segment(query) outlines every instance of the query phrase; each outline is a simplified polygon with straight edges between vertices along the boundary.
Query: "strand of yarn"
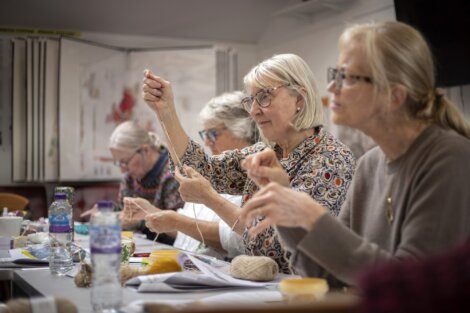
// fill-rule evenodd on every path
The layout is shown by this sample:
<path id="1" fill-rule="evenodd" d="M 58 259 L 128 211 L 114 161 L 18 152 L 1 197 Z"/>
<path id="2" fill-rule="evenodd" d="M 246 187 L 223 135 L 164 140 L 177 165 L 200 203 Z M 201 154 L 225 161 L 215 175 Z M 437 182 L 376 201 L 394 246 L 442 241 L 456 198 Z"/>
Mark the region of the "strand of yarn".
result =
<path id="1" fill-rule="evenodd" d="M 203 245 L 205 246 L 205 241 L 202 233 L 199 226 L 197 215 L 195 209 L 195 205 L 196 204 L 192 203 L 192 209 L 193 211 L 196 224 L 196 227 L 199 233 L 199 234 L 201 237 Z"/>
<path id="2" fill-rule="evenodd" d="M 233 258 L 230 268 L 230 272 L 233 278 L 237 278 L 254 281 L 272 281 L 276 276 L 279 270 L 277 263 L 269 257 L 261 256 L 253 256 L 241 255 Z"/>
<path id="3" fill-rule="evenodd" d="M 140 209 L 147 214 L 148 214 L 148 211 L 146 210 L 135 201 L 131 198 L 129 198 L 130 201 Z M 156 242 L 158 238 L 160 233 L 156 232 L 156 235 L 154 239 L 153 240 L 153 247 L 157 246 L 156 245 Z M 130 214 L 129 218 L 132 219 L 132 211 L 133 213 L 132 209 L 129 214 Z"/>

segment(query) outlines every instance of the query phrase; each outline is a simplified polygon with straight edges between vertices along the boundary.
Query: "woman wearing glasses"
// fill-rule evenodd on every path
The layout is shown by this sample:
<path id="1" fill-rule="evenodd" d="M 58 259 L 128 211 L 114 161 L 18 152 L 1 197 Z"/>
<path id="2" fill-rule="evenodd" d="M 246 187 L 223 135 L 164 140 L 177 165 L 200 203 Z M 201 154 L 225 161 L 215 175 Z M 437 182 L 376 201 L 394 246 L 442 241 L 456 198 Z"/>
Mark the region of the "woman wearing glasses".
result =
<path id="1" fill-rule="evenodd" d="M 135 122 L 128 121 L 118 125 L 109 138 L 109 147 L 116 166 L 120 167 L 121 171 L 124 175 L 120 187 L 118 198 L 118 204 L 124 211 L 120 214 L 123 228 L 141 230 L 151 239 L 155 235 L 147 229 L 144 222 L 145 212 L 136 209 L 134 214 L 130 214 L 126 207 L 135 203 L 149 213 L 164 210 L 174 210 L 183 207 L 184 203 L 178 192 L 179 185 L 169 171 L 169 155 L 167 150 L 161 143 L 157 135 L 144 129 Z M 172 237 L 161 234 L 157 239 L 161 242 L 170 244 L 174 243 Z M 94 213 L 93 209 L 82 214 L 82 217 Z"/>
<path id="2" fill-rule="evenodd" d="M 175 248 L 207 254 L 219 257 L 226 257 L 231 258 L 244 253 L 244 246 L 241 237 L 231 230 L 230 226 L 221 220 L 218 214 L 222 208 L 216 207 L 209 208 L 203 204 L 199 203 L 195 204 L 193 200 L 207 199 L 212 197 L 225 199 L 239 206 L 241 202 L 241 196 L 223 194 L 219 195 L 205 178 L 199 175 L 194 175 L 189 181 L 179 176 L 181 196 L 185 202 L 184 208 L 177 213 L 172 211 L 164 211 L 146 216 L 146 223 L 148 228 L 156 232 L 163 232 L 178 231 L 174 244 Z M 204 107 L 199 115 L 204 127 L 199 133 L 204 143 L 211 151 L 215 155 L 227 150 L 242 149 L 257 142 L 258 136 L 255 124 L 249 115 L 244 109 L 241 102 L 245 94 L 239 91 L 229 93 L 225 93 L 210 100 Z M 197 197 L 193 199 L 193 190 Z M 196 215 L 198 221 L 193 220 Z"/>
<path id="3" fill-rule="evenodd" d="M 290 174 L 286 181 L 292 188 L 306 193 L 326 206 L 333 216 L 338 213 L 353 175 L 355 162 L 349 149 L 333 137 L 322 128 L 323 120 L 322 105 L 311 70 L 301 58 L 292 54 L 285 54 L 275 56 L 262 62 L 251 70 L 244 78 L 245 87 L 250 95 L 242 102 L 256 123 L 262 136 L 274 150 L 283 167 Z M 225 151 L 221 154 L 210 157 L 206 155 L 200 146 L 188 138 L 181 125 L 175 110 L 172 91 L 170 83 L 146 71 L 143 90 L 143 96 L 148 105 L 155 110 L 165 124 L 181 162 L 193 168 L 188 173 L 197 177 L 196 171 L 208 179 L 217 192 L 242 195 L 244 203 L 259 189 L 242 167 L 243 160 L 248 156 L 267 148 L 267 144 L 261 142 L 240 150 Z M 274 228 L 269 228 L 255 238 L 244 236 L 247 254 L 269 256 L 277 262 L 282 272 L 291 272 L 288 261 L 289 256 L 282 248 Z M 241 208 L 222 199 L 213 197 L 193 199 L 211 207 L 222 208 L 219 215 L 241 235 L 246 229 L 238 220 Z M 189 178 L 181 178 L 177 172 L 182 189 Z"/>
<path id="4" fill-rule="evenodd" d="M 266 224 L 250 229 L 251 234 L 261 232 L 269 225 L 276 225 L 283 241 L 294 256 L 294 266 L 302 274 L 308 276 L 328 276 L 331 283 L 355 284 L 357 275 L 362 269 L 388 259 L 420 259 L 463 242 L 470 234 L 470 192 L 468 181 L 470 174 L 470 126 L 456 107 L 435 86 L 435 74 L 430 49 L 420 33 L 408 25 L 396 21 L 353 26 L 345 30 L 339 41 L 340 53 L 336 68 L 328 70 L 329 90 L 332 95 L 330 106 L 332 122 L 355 128 L 370 136 L 378 145 L 359 160 L 354 179 L 338 219 L 326 214 L 327 209 L 320 201 L 315 201 L 301 193 L 273 182 L 264 187 L 244 206 L 243 213 L 247 224 L 258 215 L 266 216 Z M 270 173 L 287 176 L 272 154 L 263 152 L 248 166 L 255 172 L 265 164 L 270 164 Z M 273 181 L 274 175 L 264 175 L 264 179 Z"/>

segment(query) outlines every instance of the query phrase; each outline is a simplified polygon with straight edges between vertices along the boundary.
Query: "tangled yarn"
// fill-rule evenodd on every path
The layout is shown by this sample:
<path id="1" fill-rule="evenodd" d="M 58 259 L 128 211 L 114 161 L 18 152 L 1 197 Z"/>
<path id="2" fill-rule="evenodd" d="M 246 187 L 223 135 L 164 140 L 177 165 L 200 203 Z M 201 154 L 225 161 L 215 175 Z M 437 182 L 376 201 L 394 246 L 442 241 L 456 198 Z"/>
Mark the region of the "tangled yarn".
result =
<path id="1" fill-rule="evenodd" d="M 252 256 L 242 255 L 234 258 L 231 263 L 230 270 L 232 277 L 237 278 L 248 280 L 257 281 L 269 281 L 273 280 L 276 276 L 279 270 L 277 263 L 269 257 L 261 256 Z"/>

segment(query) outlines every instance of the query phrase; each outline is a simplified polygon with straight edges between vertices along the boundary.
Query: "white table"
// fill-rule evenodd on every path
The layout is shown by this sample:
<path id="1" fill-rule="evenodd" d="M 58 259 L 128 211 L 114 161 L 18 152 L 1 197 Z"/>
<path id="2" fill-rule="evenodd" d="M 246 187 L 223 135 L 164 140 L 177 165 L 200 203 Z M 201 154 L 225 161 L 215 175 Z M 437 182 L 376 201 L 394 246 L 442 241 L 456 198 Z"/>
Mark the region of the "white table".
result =
<path id="1" fill-rule="evenodd" d="M 52 276 L 48 268 L 28 268 L 26 269 L 16 269 L 11 271 L 15 274 L 11 275 L 14 285 L 27 295 L 31 297 L 38 296 L 50 296 L 67 298 L 75 304 L 81 313 L 87 313 L 92 312 L 90 300 L 90 288 L 78 288 L 71 277 L 63 276 Z M 214 291 L 179 293 L 139 293 L 134 289 L 126 286 L 123 290 L 123 302 L 124 306 L 134 301 L 139 300 L 148 301 L 173 300 L 177 301 L 200 300 L 212 296 L 218 295 L 232 291 L 226 289 L 219 291 Z M 149 252 L 158 249 L 167 249 L 172 247 L 159 244 L 155 245 L 151 241 L 137 237 L 135 237 L 136 247 L 136 252 Z M 88 236 L 75 235 L 75 243 L 85 248 L 88 248 Z M 236 292 L 245 291 L 255 291 L 249 287 L 245 289 L 237 288 Z M 258 291 L 263 289 L 254 289 Z"/>

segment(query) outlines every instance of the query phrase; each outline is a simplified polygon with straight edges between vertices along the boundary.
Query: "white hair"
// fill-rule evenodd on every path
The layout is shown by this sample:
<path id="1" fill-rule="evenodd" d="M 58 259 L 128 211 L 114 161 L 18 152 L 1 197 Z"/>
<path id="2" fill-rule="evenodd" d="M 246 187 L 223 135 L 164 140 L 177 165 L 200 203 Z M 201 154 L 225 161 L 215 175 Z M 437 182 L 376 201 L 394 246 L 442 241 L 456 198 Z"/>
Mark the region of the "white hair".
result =
<path id="1" fill-rule="evenodd" d="M 247 111 L 243 107 L 241 103 L 242 99 L 247 95 L 240 91 L 234 91 L 236 92 L 225 93 L 211 99 L 203 108 L 199 114 L 200 119 L 204 123 L 224 124 L 227 128 L 235 137 L 246 140 L 251 143 L 255 143 L 258 139 L 256 126 L 253 120 Z"/>
<path id="2" fill-rule="evenodd" d="M 304 99 L 304 105 L 293 122 L 293 127 L 297 130 L 301 130 L 310 129 L 324 124 L 323 107 L 316 83 L 312 72 L 306 62 L 301 58 L 294 54 L 279 54 L 263 61 L 251 69 L 249 73 L 244 78 L 245 89 L 272 87 L 273 82 L 275 82 L 287 85 L 289 89 L 294 90 Z"/>
<path id="3" fill-rule="evenodd" d="M 139 149 L 142 145 L 146 144 L 153 148 L 158 150 L 162 147 L 162 143 L 156 133 L 146 131 L 145 129 L 140 126 L 137 122 L 133 121 L 126 121 L 117 126 L 111 135 L 109 141 L 108 147 L 111 148 L 129 150 L 135 150 Z"/>

